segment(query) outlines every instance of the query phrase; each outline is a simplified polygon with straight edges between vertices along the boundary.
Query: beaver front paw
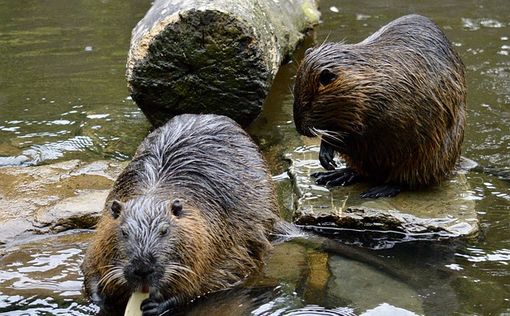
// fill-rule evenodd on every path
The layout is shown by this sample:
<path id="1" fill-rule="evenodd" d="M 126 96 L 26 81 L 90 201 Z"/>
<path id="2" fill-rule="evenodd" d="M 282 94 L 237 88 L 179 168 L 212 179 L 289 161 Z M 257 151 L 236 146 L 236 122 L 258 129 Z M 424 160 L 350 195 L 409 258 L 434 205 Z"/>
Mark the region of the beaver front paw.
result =
<path id="1" fill-rule="evenodd" d="M 152 296 L 143 301 L 140 308 L 142 312 L 142 316 L 150 316 L 169 315 L 175 313 L 175 308 L 177 304 L 177 300 L 173 298 L 165 301 L 158 301 Z"/>
<path id="2" fill-rule="evenodd" d="M 319 157 L 319 161 L 322 167 L 327 170 L 334 170 L 337 166 L 334 160 L 334 158 L 335 152 L 333 147 L 329 144 L 323 140 L 321 140 L 320 146 Z"/>
<path id="3" fill-rule="evenodd" d="M 320 172 L 314 173 L 310 176 L 316 178 L 316 184 L 323 185 L 330 187 L 339 186 L 347 186 L 358 182 L 363 179 L 360 175 L 350 168 L 345 168 L 326 172 Z"/>

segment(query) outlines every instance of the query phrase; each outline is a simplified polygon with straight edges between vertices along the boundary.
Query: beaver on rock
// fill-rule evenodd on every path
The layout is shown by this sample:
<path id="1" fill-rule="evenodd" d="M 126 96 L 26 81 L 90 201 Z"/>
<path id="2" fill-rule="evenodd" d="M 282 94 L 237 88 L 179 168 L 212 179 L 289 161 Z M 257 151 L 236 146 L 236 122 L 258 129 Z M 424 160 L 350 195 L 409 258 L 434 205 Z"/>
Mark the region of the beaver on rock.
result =
<path id="1" fill-rule="evenodd" d="M 331 186 L 351 184 L 364 179 L 377 184 L 360 196 L 367 197 L 395 196 L 403 189 L 415 189 L 439 183 L 450 175 L 459 159 L 464 135 L 466 103 L 465 67 L 443 32 L 428 18 L 418 15 L 407 15 L 392 21 L 358 44 L 328 43 L 307 51 L 298 69 L 294 90 L 294 119 L 298 133 L 309 137 L 321 136 L 319 159 L 324 168 L 332 171 L 315 174 L 317 183 Z M 347 168 L 335 170 L 336 165 L 333 159 L 336 152 L 345 160 Z"/>
<path id="2" fill-rule="evenodd" d="M 86 253 L 82 268 L 86 293 L 108 313 L 123 310 L 130 295 L 135 291 L 150 292 L 150 298 L 142 304 L 143 315 L 156 315 L 177 305 L 184 304 L 198 296 L 238 284 L 249 274 L 258 269 L 271 246 L 269 239 L 280 223 L 271 177 L 265 162 L 256 145 L 237 123 L 227 117 L 215 115 L 179 115 L 150 134 L 137 149 L 133 159 L 116 180 L 107 200 L 104 212 L 97 226 L 96 233 Z"/>

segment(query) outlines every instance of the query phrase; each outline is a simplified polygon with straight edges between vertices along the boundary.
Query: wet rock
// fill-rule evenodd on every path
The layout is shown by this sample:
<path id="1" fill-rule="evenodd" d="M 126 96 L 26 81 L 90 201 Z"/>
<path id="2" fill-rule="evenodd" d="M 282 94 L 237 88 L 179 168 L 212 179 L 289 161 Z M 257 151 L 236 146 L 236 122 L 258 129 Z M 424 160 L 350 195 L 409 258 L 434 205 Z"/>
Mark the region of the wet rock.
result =
<path id="1" fill-rule="evenodd" d="M 82 163 L 78 159 L 49 165 L 28 167 L 0 167 L 0 183 L 4 184 L 0 188 L 0 243 L 6 243 L 36 233 L 58 232 L 72 228 L 90 228 L 96 223 L 111 185 L 126 163 L 122 163 L 110 161 L 98 161 L 90 163 Z"/>
<path id="2" fill-rule="evenodd" d="M 448 181 L 438 186 L 417 192 L 403 192 L 392 198 L 368 199 L 360 199 L 359 194 L 368 189 L 368 184 L 362 183 L 346 187 L 337 187 L 329 189 L 323 186 L 316 185 L 310 174 L 319 171 L 324 171 L 320 165 L 318 159 L 319 146 L 317 140 L 307 139 L 308 143 L 294 149 L 288 156 L 292 163 L 290 172 L 298 197 L 295 208 L 294 221 L 298 224 L 313 228 L 319 228 L 323 231 L 332 228 L 343 228 L 378 231 L 388 231 L 400 233 L 417 238 L 437 238 L 467 236 L 476 234 L 479 228 L 477 216 L 475 210 L 475 198 L 470 190 L 464 174 L 460 171 Z"/>
<path id="3" fill-rule="evenodd" d="M 307 259 L 306 248 L 298 244 L 289 242 L 279 244 L 274 248 L 271 254 L 268 258 L 265 265 L 264 274 L 267 284 L 274 284 L 276 280 L 283 281 L 287 283 L 297 283 L 302 276 L 304 270 L 306 270 L 307 264 Z M 288 267 L 288 262 L 292 262 L 293 269 Z"/>
<path id="4" fill-rule="evenodd" d="M 327 305 L 329 293 L 326 291 L 328 282 L 331 278 L 331 273 L 328 265 L 329 257 L 328 253 L 316 251 L 310 251 L 308 254 L 308 274 L 306 284 L 303 295 L 307 301 L 314 302 L 323 306 Z"/>
<path id="5" fill-rule="evenodd" d="M 108 190 L 84 190 L 77 195 L 60 201 L 51 207 L 37 210 L 34 217 L 34 224 L 40 232 L 48 231 L 57 232 L 64 230 L 75 228 L 92 228 L 96 223 L 108 194 Z"/>

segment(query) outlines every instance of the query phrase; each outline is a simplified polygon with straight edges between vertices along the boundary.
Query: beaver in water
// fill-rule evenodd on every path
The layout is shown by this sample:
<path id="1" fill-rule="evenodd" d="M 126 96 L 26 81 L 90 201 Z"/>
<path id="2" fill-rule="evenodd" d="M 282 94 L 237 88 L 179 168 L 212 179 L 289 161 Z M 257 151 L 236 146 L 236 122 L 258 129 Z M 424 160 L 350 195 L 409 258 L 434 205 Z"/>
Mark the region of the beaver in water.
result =
<path id="1" fill-rule="evenodd" d="M 428 18 L 417 15 L 407 15 L 392 21 L 358 44 L 328 43 L 307 51 L 298 69 L 294 89 L 294 119 L 298 133 L 309 137 L 321 136 L 319 159 L 322 166 L 331 171 L 314 174 L 317 183 L 331 186 L 351 184 L 364 179 L 374 182 L 376 186 L 361 194 L 362 197 L 394 196 L 404 188 L 415 189 L 436 184 L 448 177 L 459 159 L 464 135 L 466 103 L 465 67 L 443 32 Z M 336 165 L 333 159 L 336 152 L 345 159 L 347 168 L 335 170 Z"/>
<path id="2" fill-rule="evenodd" d="M 269 237 L 279 226 L 278 209 L 268 168 L 256 145 L 237 123 L 227 117 L 215 115 L 181 115 L 173 118 L 165 125 L 152 132 L 140 145 L 130 163 L 118 177 L 107 199 L 105 209 L 97 227 L 96 233 L 86 253 L 82 267 L 85 292 L 108 313 L 123 309 L 132 291 L 151 292 L 151 298 L 142 303 L 143 315 L 156 315 L 178 304 L 185 304 L 197 296 L 235 285 L 261 266 L 263 258 L 271 247 Z"/>

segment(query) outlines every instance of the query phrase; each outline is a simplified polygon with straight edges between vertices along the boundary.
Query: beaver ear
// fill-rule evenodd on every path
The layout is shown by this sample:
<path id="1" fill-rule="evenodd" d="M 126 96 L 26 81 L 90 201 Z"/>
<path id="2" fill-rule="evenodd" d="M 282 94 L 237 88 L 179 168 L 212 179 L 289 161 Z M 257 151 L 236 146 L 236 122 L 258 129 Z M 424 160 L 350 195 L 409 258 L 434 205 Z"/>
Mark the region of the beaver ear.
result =
<path id="1" fill-rule="evenodd" d="M 180 200 L 177 199 L 172 202 L 171 207 L 172 214 L 175 216 L 180 216 L 182 213 L 183 206 L 182 205 L 180 201 Z"/>
<path id="2" fill-rule="evenodd" d="M 334 81 L 337 77 L 337 75 L 330 70 L 326 68 L 322 70 L 319 76 L 319 81 L 321 85 L 325 86 L 329 84 Z"/>
<path id="3" fill-rule="evenodd" d="M 116 200 L 113 200 L 110 207 L 110 211 L 111 213 L 113 218 L 116 219 L 119 217 L 121 212 L 123 208 L 123 204 L 120 202 Z"/>
<path id="4" fill-rule="evenodd" d="M 305 50 L 305 55 L 306 55 L 310 54 L 313 50 L 313 47 L 310 47 Z"/>

